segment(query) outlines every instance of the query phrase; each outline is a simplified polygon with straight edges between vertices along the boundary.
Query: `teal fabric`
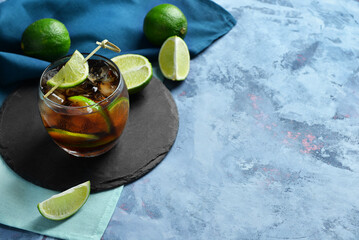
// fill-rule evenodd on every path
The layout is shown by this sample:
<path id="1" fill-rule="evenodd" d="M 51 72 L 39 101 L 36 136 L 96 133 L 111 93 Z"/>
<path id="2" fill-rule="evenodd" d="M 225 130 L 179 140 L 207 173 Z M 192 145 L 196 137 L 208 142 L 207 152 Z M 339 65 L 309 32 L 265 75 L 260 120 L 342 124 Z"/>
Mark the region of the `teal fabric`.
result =
<path id="1" fill-rule="evenodd" d="M 20 44 L 23 31 L 33 22 L 42 18 L 54 18 L 64 23 L 68 30 L 72 41 L 69 53 L 77 49 L 81 52 L 90 52 L 97 46 L 95 42 L 107 39 L 120 47 L 123 53 L 137 53 L 147 56 L 151 61 L 156 61 L 159 49 L 150 44 L 144 36 L 142 28 L 145 15 L 152 7 L 162 3 L 171 3 L 179 7 L 188 19 L 188 30 L 185 40 L 188 46 L 192 58 L 202 51 L 214 41 L 226 33 L 235 25 L 236 21 L 228 12 L 218 5 L 208 0 L 175 1 L 151 0 L 123 0 L 119 1 L 107 0 L 95 0 L 91 1 L 85 0 L 46 0 L 42 1 L 36 0 L 22 0 L 12 1 L 8 0 L 0 4 L 0 63 L 0 87 L 30 78 L 39 78 L 43 70 L 48 63 L 23 56 Z M 109 57 L 114 57 L 116 53 L 106 50 L 99 50 L 99 54 Z"/>
<path id="2" fill-rule="evenodd" d="M 77 49 L 81 52 L 90 52 L 97 46 L 95 42 L 107 39 L 122 48 L 122 53 L 135 53 L 147 56 L 152 62 L 156 61 L 159 49 L 148 42 L 142 31 L 143 20 L 147 12 L 153 7 L 162 3 L 171 3 L 179 7 L 187 17 L 188 23 L 188 32 L 185 40 L 189 48 L 192 59 L 217 39 L 228 32 L 236 23 L 233 17 L 223 8 L 209 0 L 178 1 L 144 0 L 40 0 L 0 1 L 0 105 L 14 88 L 26 81 L 38 81 L 48 62 L 24 56 L 20 47 L 21 36 L 26 27 L 36 20 L 43 18 L 54 18 L 64 23 L 70 33 L 71 41 L 71 47 L 69 54 Z M 2 159 L 0 159 L 0 223 L 10 226 L 42 234 L 65 239 L 100 239 L 112 215 L 123 187 L 96 194 L 91 194 L 87 202 L 79 212 L 69 219 L 59 222 L 53 222 L 44 218 L 38 213 L 36 205 L 57 192 L 41 188 L 24 180 L 9 169 Z M 102 49 L 97 53 L 110 58 L 116 56 L 112 51 Z"/>

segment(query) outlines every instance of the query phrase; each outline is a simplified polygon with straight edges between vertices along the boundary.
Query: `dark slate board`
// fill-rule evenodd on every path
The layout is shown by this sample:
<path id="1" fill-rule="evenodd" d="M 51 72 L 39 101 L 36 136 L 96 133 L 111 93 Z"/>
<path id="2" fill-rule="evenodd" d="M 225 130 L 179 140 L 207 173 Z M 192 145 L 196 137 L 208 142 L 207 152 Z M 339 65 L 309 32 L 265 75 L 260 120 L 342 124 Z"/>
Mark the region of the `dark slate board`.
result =
<path id="1" fill-rule="evenodd" d="M 90 179 L 92 192 L 102 191 L 130 183 L 146 174 L 161 162 L 169 151 L 176 138 L 178 129 L 178 111 L 171 94 L 161 81 L 153 77 L 149 85 L 142 91 L 130 97 L 130 113 L 128 122 L 118 144 L 113 149 L 101 156 L 90 158 L 80 158 L 72 156 L 63 151 L 54 143 L 45 130 L 39 114 L 37 102 L 37 86 L 26 85 L 21 87 L 9 96 L 3 105 L 0 114 L 0 153 L 5 161 L 12 170 L 25 179 L 39 186 L 53 190 L 62 191 Z"/>

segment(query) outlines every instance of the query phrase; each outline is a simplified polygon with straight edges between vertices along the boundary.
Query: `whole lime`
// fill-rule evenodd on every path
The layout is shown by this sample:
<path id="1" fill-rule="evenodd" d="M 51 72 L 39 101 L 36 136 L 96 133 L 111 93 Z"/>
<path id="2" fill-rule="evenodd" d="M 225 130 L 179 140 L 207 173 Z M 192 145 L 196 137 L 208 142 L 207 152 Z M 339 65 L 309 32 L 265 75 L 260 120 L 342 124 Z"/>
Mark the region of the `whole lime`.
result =
<path id="1" fill-rule="evenodd" d="M 21 43 L 21 47 L 25 55 L 36 58 L 48 61 L 53 61 L 67 54 L 70 48 L 71 42 L 70 38 L 69 33 L 64 24 L 59 21 L 55 19 L 49 18 L 45 18 L 34 22 L 27 27 L 23 33 Z"/>
<path id="2" fill-rule="evenodd" d="M 185 16 L 181 10 L 177 7 L 171 4 L 161 4 L 156 6 L 149 11 L 145 17 L 143 27 L 144 34 L 151 43 L 157 46 L 161 46 L 164 41 L 168 38 L 175 35 L 184 38 L 187 32 L 187 20 Z"/>

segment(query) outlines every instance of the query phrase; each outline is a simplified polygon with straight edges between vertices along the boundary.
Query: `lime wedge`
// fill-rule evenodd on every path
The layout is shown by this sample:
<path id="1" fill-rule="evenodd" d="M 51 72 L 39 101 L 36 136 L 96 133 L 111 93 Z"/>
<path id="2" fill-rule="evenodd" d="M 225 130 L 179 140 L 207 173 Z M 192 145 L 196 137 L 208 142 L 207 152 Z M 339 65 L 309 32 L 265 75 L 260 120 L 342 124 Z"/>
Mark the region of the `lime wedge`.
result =
<path id="1" fill-rule="evenodd" d="M 70 145 L 81 143 L 85 141 L 93 140 L 97 140 L 100 138 L 99 137 L 93 134 L 91 134 L 77 133 L 64 130 L 55 128 L 48 128 L 47 131 L 52 138 L 57 141 L 61 143 L 66 143 Z"/>
<path id="2" fill-rule="evenodd" d="M 74 147 L 87 148 L 95 147 L 107 144 L 115 140 L 117 136 L 112 136 L 112 135 L 104 138 L 100 140 L 98 136 L 91 134 L 76 133 L 60 129 L 52 128 L 48 128 L 47 130 L 50 136 L 55 140 L 62 144 L 62 145 Z"/>
<path id="3" fill-rule="evenodd" d="M 50 198 L 38 204 L 37 207 L 42 216 L 51 220 L 62 220 L 68 218 L 74 214 L 84 205 L 88 198 L 90 193 L 90 181 L 80 184 L 65 191 L 61 193 L 54 195 Z"/>
<path id="4" fill-rule="evenodd" d="M 129 105 L 129 101 L 126 97 L 122 97 L 117 99 L 108 106 L 108 110 L 110 113 L 118 110 L 119 109 L 123 107 L 127 107 L 128 109 Z"/>
<path id="5" fill-rule="evenodd" d="M 185 79 L 188 75 L 190 67 L 190 56 L 187 45 L 183 39 L 179 37 L 174 36 L 167 39 L 163 44 L 160 50 L 159 55 L 159 64 L 162 74 L 167 78 L 176 81 L 180 81 Z"/>
<path id="6" fill-rule="evenodd" d="M 98 105 L 95 104 L 97 103 L 87 97 L 81 96 L 70 96 L 72 97 L 68 97 L 68 100 L 75 104 L 77 106 L 83 107 L 87 106 L 91 106 L 92 109 L 97 111 L 101 111 L 103 109 Z"/>
<path id="7" fill-rule="evenodd" d="M 126 97 L 122 97 L 120 98 L 119 98 L 113 102 L 108 106 L 108 113 L 112 120 L 114 128 L 115 129 L 117 134 L 120 135 L 124 129 L 125 128 L 129 113 L 129 101 Z"/>
<path id="8" fill-rule="evenodd" d="M 125 54 L 110 59 L 117 65 L 121 72 L 125 81 L 129 94 L 132 94 L 138 92 L 144 88 L 150 81 L 152 77 L 152 73 L 153 73 L 151 64 L 146 57 L 136 54 Z"/>
<path id="9" fill-rule="evenodd" d="M 110 132 L 111 128 L 111 122 L 108 115 L 103 110 L 101 106 L 95 104 L 97 103 L 87 97 L 81 96 L 71 96 L 73 97 L 69 97 L 68 100 L 74 103 L 78 106 L 88 106 L 96 112 L 96 111 L 100 113 L 106 122 L 107 126 L 107 131 Z"/>
<path id="10" fill-rule="evenodd" d="M 58 88 L 70 88 L 76 86 L 80 84 L 86 80 L 89 73 L 89 67 L 87 62 L 88 61 L 84 62 L 84 58 L 82 54 L 78 51 L 76 50 L 73 54 L 70 59 L 60 70 L 55 76 L 47 81 L 47 84 L 53 87 L 59 84 Z"/>

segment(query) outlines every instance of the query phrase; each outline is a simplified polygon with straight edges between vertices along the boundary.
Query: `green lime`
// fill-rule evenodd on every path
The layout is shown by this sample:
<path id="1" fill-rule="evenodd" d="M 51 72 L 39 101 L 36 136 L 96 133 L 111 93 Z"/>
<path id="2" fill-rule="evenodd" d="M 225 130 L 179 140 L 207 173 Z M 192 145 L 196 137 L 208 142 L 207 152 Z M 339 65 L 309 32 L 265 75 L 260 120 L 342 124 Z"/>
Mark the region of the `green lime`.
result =
<path id="1" fill-rule="evenodd" d="M 89 134 L 77 133 L 55 128 L 48 128 L 47 130 L 50 136 L 55 140 L 59 142 L 63 145 L 71 147 L 75 147 L 88 148 L 95 147 L 107 144 L 115 140 L 116 140 L 116 136 L 111 135 L 99 140 L 99 137 L 93 134 Z"/>
<path id="2" fill-rule="evenodd" d="M 77 133 L 64 130 L 60 129 L 52 128 L 48 128 L 47 131 L 52 138 L 57 141 L 62 143 L 66 143 L 70 145 L 75 144 L 81 143 L 85 141 L 96 140 L 100 139 L 99 138 L 98 136 L 91 134 Z"/>
<path id="3" fill-rule="evenodd" d="M 99 104 L 98 106 L 93 100 L 83 96 L 73 96 L 66 98 L 70 101 L 76 105 L 74 106 L 79 106 L 83 107 L 88 106 L 95 112 L 99 112 L 102 116 L 106 122 L 107 128 L 107 132 L 110 132 L 111 130 L 111 121 L 109 117 Z"/>
<path id="4" fill-rule="evenodd" d="M 70 38 L 69 33 L 64 24 L 59 21 L 55 19 L 48 18 L 44 18 L 34 22 L 27 27 L 23 33 L 21 43 L 21 47 L 24 53 L 28 56 L 37 58 L 48 61 L 53 61 L 61 57 L 66 55 L 70 48 L 71 42 Z"/>
<path id="5" fill-rule="evenodd" d="M 38 204 L 37 207 L 42 216 L 48 219 L 53 220 L 62 220 L 68 218 L 74 214 L 84 205 L 88 198 L 90 193 L 90 181 L 80 184 L 65 191 L 61 193 L 54 195 L 48 199 Z"/>
<path id="6" fill-rule="evenodd" d="M 92 109 L 96 111 L 100 111 L 103 109 L 98 105 L 95 104 L 97 103 L 87 97 L 81 96 L 70 96 L 72 97 L 68 97 L 68 100 L 75 104 L 76 106 L 80 106 L 82 107 L 87 106 L 91 106 Z"/>
<path id="7" fill-rule="evenodd" d="M 122 97 L 120 98 L 119 98 L 113 102 L 108 106 L 108 113 L 111 118 L 113 121 L 113 126 L 119 136 L 125 128 L 129 113 L 129 101 L 126 97 Z"/>
<path id="8" fill-rule="evenodd" d="M 69 88 L 74 87 L 80 84 L 86 80 L 88 76 L 89 72 L 89 70 L 88 61 L 84 62 L 84 58 L 82 54 L 78 51 L 76 50 L 73 54 L 70 59 L 60 70 L 55 76 L 47 81 L 48 85 L 53 87 L 58 85 L 59 88 Z"/>
<path id="9" fill-rule="evenodd" d="M 179 8 L 171 4 L 160 4 L 149 11 L 145 17 L 143 27 L 144 34 L 151 43 L 157 46 L 161 46 L 164 41 L 169 37 L 176 35 L 182 38 L 184 38 L 187 32 L 187 20 L 185 16 Z"/>
<path id="10" fill-rule="evenodd" d="M 150 81 L 152 77 L 153 72 L 152 70 L 152 66 L 148 59 L 141 55 L 135 54 L 124 54 L 111 59 L 118 67 L 126 83 L 129 94 L 132 94 L 138 92 L 144 88 Z"/>
<path id="11" fill-rule="evenodd" d="M 187 45 L 183 39 L 176 36 L 174 36 L 167 39 L 163 44 L 160 50 L 159 55 L 159 63 L 160 69 L 163 75 L 167 78 L 175 81 L 179 81 L 184 80 L 187 76 L 189 72 L 190 68 L 190 56 Z"/>
<path id="12" fill-rule="evenodd" d="M 128 109 L 129 104 L 129 100 L 125 97 L 120 97 L 122 98 L 119 98 L 114 101 L 108 106 L 108 110 L 110 113 L 116 111 L 121 108 L 123 107 L 121 106 L 126 106 Z"/>

